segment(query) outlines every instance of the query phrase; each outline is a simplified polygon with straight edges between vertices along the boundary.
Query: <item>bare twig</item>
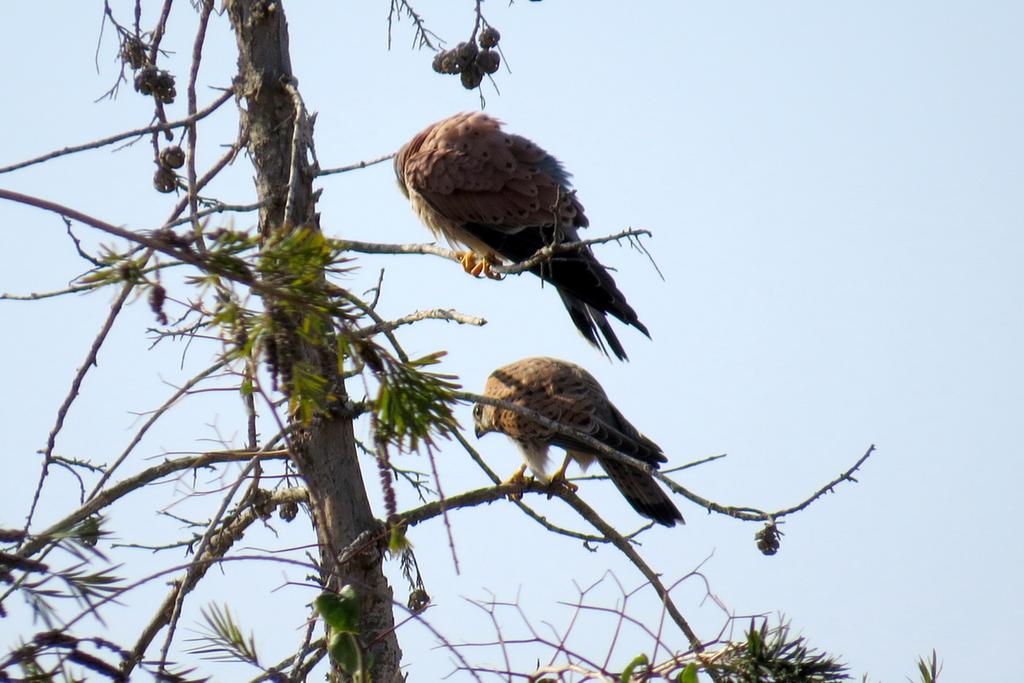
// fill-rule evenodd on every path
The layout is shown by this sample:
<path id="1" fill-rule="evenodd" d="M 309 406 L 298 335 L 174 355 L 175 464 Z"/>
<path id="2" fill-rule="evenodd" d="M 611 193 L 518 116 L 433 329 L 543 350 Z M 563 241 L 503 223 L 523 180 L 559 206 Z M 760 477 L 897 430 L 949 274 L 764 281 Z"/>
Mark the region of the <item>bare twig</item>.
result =
<path id="1" fill-rule="evenodd" d="M 73 219 L 112 235 L 149 248 L 224 278 L 247 286 L 265 296 L 275 297 L 291 302 L 301 304 L 313 303 L 285 288 L 270 285 L 250 274 L 239 273 L 188 249 L 176 246 L 161 237 L 157 233 L 145 234 L 124 229 L 65 206 L 43 199 L 7 190 L 0 189 L 0 199 L 5 199 L 47 210 Z M 344 291 L 339 288 L 333 288 L 334 293 Z"/>
<path id="2" fill-rule="evenodd" d="M 414 25 L 413 48 L 427 47 L 431 49 L 437 49 L 430 40 L 431 36 L 440 43 L 444 42 L 441 38 L 427 28 L 419 14 L 412 7 L 407 0 L 391 0 L 387 19 L 388 25 L 388 49 L 391 49 L 391 38 L 394 22 L 400 20 L 403 12 L 410 18 Z"/>
<path id="3" fill-rule="evenodd" d="M 159 52 L 159 46 L 165 32 L 167 23 L 173 2 L 173 0 L 165 0 L 163 5 L 161 11 L 157 25 L 152 34 L 150 57 L 150 62 L 156 63 Z"/>
<path id="4" fill-rule="evenodd" d="M 623 553 L 636 566 L 657 592 L 670 616 L 687 638 L 694 650 L 702 652 L 704 645 L 675 606 L 656 572 L 651 569 L 631 544 L 573 492 L 562 486 L 553 487 L 535 480 L 527 480 L 522 483 L 502 484 L 450 497 L 443 501 L 436 501 L 399 514 L 400 523 L 413 526 L 445 512 L 492 502 L 508 496 L 526 493 L 540 493 L 561 498 Z"/>
<path id="5" fill-rule="evenodd" d="M 47 161 L 51 159 L 97 148 L 112 144 L 119 141 L 152 133 L 167 131 L 186 126 L 202 119 L 214 112 L 233 96 L 233 89 L 229 88 L 224 90 L 220 96 L 205 108 L 186 118 L 176 121 L 161 123 L 119 133 L 84 144 L 63 148 L 31 159 L 0 168 L 0 174 L 6 173 Z"/>
<path id="6" fill-rule="evenodd" d="M 86 358 L 76 373 L 68 393 L 58 411 L 55 423 L 49 434 L 43 456 L 43 462 L 40 475 L 25 523 L 24 530 L 28 532 L 32 522 L 52 458 L 57 436 L 63 426 L 67 414 L 78 395 L 83 381 L 90 368 L 96 364 L 98 353 L 113 325 L 123 305 L 135 287 L 132 283 L 126 283 L 113 303 L 104 323 L 89 349 Z"/>
<path id="7" fill-rule="evenodd" d="M 188 381 L 180 388 L 159 408 L 152 414 L 140 428 L 128 445 L 113 463 L 106 468 L 103 474 L 93 488 L 88 498 L 92 499 L 99 493 L 104 485 L 118 468 L 122 464 L 152 425 L 168 410 L 184 396 L 188 394 L 197 384 L 224 366 L 226 362 L 222 360 L 209 367 Z"/>
<path id="8" fill-rule="evenodd" d="M 360 161 L 349 165 L 338 167 L 318 170 L 316 176 L 323 176 L 344 173 L 369 167 L 391 159 L 395 156 L 395 152 L 371 159 Z"/>
<path id="9" fill-rule="evenodd" d="M 518 274 L 532 269 L 543 263 L 553 259 L 559 254 L 577 252 L 584 250 L 593 245 L 626 239 L 635 240 L 643 235 L 649 237 L 653 235 L 648 229 L 637 229 L 631 228 L 611 235 L 591 239 L 553 244 L 541 248 L 526 260 L 508 265 L 493 265 L 492 270 L 497 273 L 504 274 Z"/>
<path id="10" fill-rule="evenodd" d="M 456 251 L 433 244 L 395 244 L 373 243 L 344 239 L 333 241 L 339 250 L 355 251 L 360 253 L 381 254 L 427 254 L 437 256 L 458 262 L 459 257 Z"/>
<path id="11" fill-rule="evenodd" d="M 184 218 L 180 218 L 166 222 L 162 227 L 166 228 L 193 222 L 196 219 L 202 218 L 219 213 L 232 212 L 244 213 L 257 210 L 263 206 L 263 202 L 257 202 L 249 204 L 227 204 L 219 201 L 215 201 L 206 209 L 198 210 Z"/>
<path id="12" fill-rule="evenodd" d="M 382 332 L 386 330 L 390 331 L 402 326 L 429 319 L 447 321 L 476 326 L 484 326 L 487 322 L 484 318 L 466 315 L 452 309 L 437 309 L 419 311 L 393 320 L 375 324 L 356 330 L 354 334 L 360 336 L 371 336 Z"/>
<path id="13" fill-rule="evenodd" d="M 630 228 L 611 235 L 591 239 L 569 242 L 564 242 L 543 247 L 527 259 L 521 262 L 508 265 L 494 265 L 491 269 L 500 274 L 517 274 L 531 269 L 555 257 L 559 254 L 580 251 L 593 245 L 626 239 L 634 240 L 642 236 L 652 236 L 650 230 Z M 333 241 L 340 250 L 347 250 L 362 253 L 400 255 L 405 254 L 432 255 L 458 262 L 460 257 L 458 252 L 435 244 L 399 244 L 375 243 L 342 239 Z"/>
<path id="14" fill-rule="evenodd" d="M 311 124 L 310 120 L 307 116 L 305 106 L 299 91 L 291 81 L 282 84 L 292 100 L 295 113 L 292 126 L 292 130 L 288 186 L 283 218 L 286 225 L 299 225 L 302 221 L 302 217 L 294 214 L 294 201 L 298 185 L 301 181 L 306 159 L 307 140 L 311 138 L 309 128 Z"/>
<path id="15" fill-rule="evenodd" d="M 118 482 L 102 491 L 75 510 L 40 533 L 30 535 L 18 550 L 18 555 L 22 557 L 30 557 L 50 543 L 53 536 L 72 527 L 81 521 L 107 507 L 124 496 L 152 482 L 179 471 L 201 468 L 224 462 L 247 462 L 256 455 L 250 451 L 221 451 L 169 460 Z M 266 450 L 257 454 L 262 459 L 288 459 L 287 450 Z"/>
<path id="16" fill-rule="evenodd" d="M 87 292 L 105 285 L 102 283 L 92 283 L 84 285 L 77 285 L 57 290 L 46 292 L 35 292 L 24 294 L 0 293 L 0 300 L 19 301 L 34 301 L 61 296 L 68 294 Z"/>
<path id="17" fill-rule="evenodd" d="M 205 567 L 198 565 L 189 569 L 172 590 L 173 602 L 170 612 L 166 617 L 167 634 L 160 652 L 159 666 L 162 671 L 166 665 L 169 650 L 174 638 L 176 627 L 187 592 L 198 582 L 201 572 L 205 572 Z M 235 494 L 251 472 L 257 465 L 259 456 L 255 455 L 243 468 L 228 491 L 223 497 L 219 508 L 210 521 L 195 551 L 195 559 L 203 558 L 206 554 L 225 514 Z M 222 541 L 217 545 L 212 554 L 219 557 L 226 552 L 231 545 Z M 233 541 L 241 536 L 243 529 L 232 529 L 228 537 Z M 146 647 L 137 645 L 135 651 L 140 657 L 145 654 Z M 167 611 L 163 609 L 158 613 L 161 619 Z M 257 519 L 258 515 L 251 515 L 251 521 Z M 226 528 L 221 532 L 228 532 Z"/>
<path id="18" fill-rule="evenodd" d="M 193 46 L 192 60 L 187 89 L 187 103 L 189 116 L 194 116 L 197 110 L 196 83 L 201 62 L 204 43 L 209 20 L 213 7 L 213 0 L 202 0 L 199 19 Z M 187 159 L 187 187 L 189 208 L 193 223 L 193 230 L 198 235 L 201 229 L 195 216 L 197 212 L 197 195 L 198 191 L 196 165 L 198 127 L 193 120 L 187 127 L 188 150 Z"/>

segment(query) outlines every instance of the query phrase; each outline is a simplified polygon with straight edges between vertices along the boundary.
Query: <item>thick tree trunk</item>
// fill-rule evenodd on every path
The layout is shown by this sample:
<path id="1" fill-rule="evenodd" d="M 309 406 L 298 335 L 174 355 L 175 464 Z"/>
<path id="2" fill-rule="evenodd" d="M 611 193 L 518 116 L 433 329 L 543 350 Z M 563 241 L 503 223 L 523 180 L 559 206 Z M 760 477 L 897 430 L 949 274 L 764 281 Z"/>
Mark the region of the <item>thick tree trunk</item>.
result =
<path id="1" fill-rule="evenodd" d="M 401 652 L 393 629 L 392 592 L 382 572 L 382 554 L 378 541 L 359 545 L 359 552 L 345 552 L 358 537 L 377 539 L 381 530 L 370 509 L 357 458 L 351 418 L 340 409 L 337 417 L 320 417 L 295 432 L 292 454 L 309 490 L 311 508 L 320 548 L 322 580 L 331 591 L 350 583 L 360 597 L 362 612 L 361 639 L 368 647 L 373 663 L 373 681 L 384 683 L 402 680 L 400 669 Z M 249 132 L 249 148 L 255 165 L 259 198 L 264 204 L 260 212 L 260 230 L 264 239 L 299 225 L 319 230 L 312 184 L 313 176 L 307 162 L 305 139 L 313 131 L 300 129 L 294 136 L 298 118 L 297 93 L 290 63 L 287 24 L 281 0 L 231 0 L 226 4 L 239 48 L 238 94 L 246 101 L 243 123 Z M 346 395 L 328 340 L 320 347 L 293 338 L 298 356 L 315 363 L 333 387 L 340 406 Z M 297 158 L 292 144 L 296 139 L 300 144 Z"/>

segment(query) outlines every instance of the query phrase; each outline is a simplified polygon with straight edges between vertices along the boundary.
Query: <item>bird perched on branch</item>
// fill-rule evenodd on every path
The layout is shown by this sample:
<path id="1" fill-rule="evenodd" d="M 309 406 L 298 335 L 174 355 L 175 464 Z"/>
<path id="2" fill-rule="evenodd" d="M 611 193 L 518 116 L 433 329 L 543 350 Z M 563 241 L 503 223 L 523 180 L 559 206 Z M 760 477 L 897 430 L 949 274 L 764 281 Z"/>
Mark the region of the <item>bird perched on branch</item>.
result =
<path id="1" fill-rule="evenodd" d="M 502 263 L 522 263 L 545 247 L 580 241 L 577 230 L 589 224 L 561 163 L 531 140 L 502 131 L 500 122 L 481 112 L 457 114 L 427 127 L 399 150 L 394 163 L 399 185 L 419 217 L 437 238 L 443 237 L 455 248 L 465 247 L 460 259 L 467 273 L 497 278 L 490 265 Z M 628 359 L 606 316 L 610 315 L 650 336 L 604 266 L 599 263 L 588 245 L 557 252 L 527 269 L 555 286 L 575 326 L 589 342 L 607 354 L 609 349 L 620 360 Z"/>
<path id="2" fill-rule="evenodd" d="M 660 447 L 637 430 L 610 401 L 597 380 L 584 369 L 572 363 L 551 358 L 535 357 L 521 360 L 495 370 L 486 381 L 484 396 L 509 402 L 532 411 L 571 430 L 585 434 L 601 444 L 657 469 L 666 459 Z M 564 435 L 528 416 L 506 408 L 477 403 L 473 410 L 475 431 L 478 438 L 489 432 L 503 432 L 519 447 L 525 463 L 510 481 L 521 480 L 527 465 L 536 477 L 545 481 L 564 482 L 565 469 L 573 459 L 584 469 L 596 460 L 633 508 L 640 514 L 662 525 L 671 526 L 684 521 L 680 512 L 651 475 L 634 466 L 618 461 L 576 437 Z M 551 445 L 566 450 L 566 456 L 561 468 L 550 479 L 546 473 Z"/>

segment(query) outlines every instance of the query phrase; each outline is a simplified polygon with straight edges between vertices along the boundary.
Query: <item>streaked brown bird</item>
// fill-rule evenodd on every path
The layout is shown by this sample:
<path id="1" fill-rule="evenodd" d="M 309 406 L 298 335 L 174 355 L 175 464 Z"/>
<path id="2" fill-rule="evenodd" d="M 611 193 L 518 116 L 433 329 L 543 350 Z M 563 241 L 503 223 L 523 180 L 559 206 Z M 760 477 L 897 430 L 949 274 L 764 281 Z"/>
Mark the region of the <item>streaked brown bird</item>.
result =
<path id="1" fill-rule="evenodd" d="M 596 379 L 580 366 L 564 361 L 541 356 L 521 360 L 495 370 L 487 379 L 484 396 L 519 405 L 573 430 L 586 434 L 602 444 L 656 468 L 667 460 L 660 447 L 637 430 L 610 401 Z M 680 512 L 652 476 L 636 468 L 612 459 L 579 440 L 564 435 L 526 416 L 508 409 L 477 403 L 473 410 L 475 431 L 478 438 L 489 432 L 503 432 L 519 447 L 525 463 L 512 479 L 521 478 L 527 465 L 537 478 L 547 481 L 563 480 L 567 465 L 574 460 L 584 469 L 596 460 L 633 508 L 640 514 L 662 525 L 671 526 L 684 521 Z M 550 479 L 546 473 L 551 445 L 562 448 L 567 452 L 562 467 Z"/>
<path id="2" fill-rule="evenodd" d="M 491 264 L 524 262 L 545 246 L 578 241 L 578 230 L 590 224 L 561 163 L 542 148 L 523 137 L 504 132 L 499 121 L 479 112 L 457 114 L 427 127 L 399 150 L 394 163 L 399 184 L 420 220 L 439 238 L 443 237 L 455 248 L 467 248 L 461 255 L 463 267 L 472 274 L 496 277 L 489 268 Z M 560 253 L 528 270 L 555 286 L 575 326 L 589 342 L 608 355 L 608 349 L 620 360 L 628 359 L 605 314 L 609 314 L 651 336 L 604 266 L 600 265 L 589 246 Z"/>

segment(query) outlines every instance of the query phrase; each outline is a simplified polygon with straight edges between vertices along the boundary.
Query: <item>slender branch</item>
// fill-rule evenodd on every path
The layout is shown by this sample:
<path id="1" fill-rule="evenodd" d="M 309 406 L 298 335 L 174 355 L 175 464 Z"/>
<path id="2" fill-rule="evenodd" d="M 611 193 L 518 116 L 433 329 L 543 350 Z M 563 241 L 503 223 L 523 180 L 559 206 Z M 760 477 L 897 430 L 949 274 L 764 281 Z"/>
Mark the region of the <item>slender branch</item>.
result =
<path id="1" fill-rule="evenodd" d="M 373 254 L 427 254 L 437 256 L 458 262 L 459 257 L 456 251 L 433 244 L 397 244 L 375 243 L 344 239 L 334 240 L 334 244 L 341 250 L 345 250 Z"/>
<path id="2" fill-rule="evenodd" d="M 360 161 L 349 165 L 338 167 L 318 170 L 316 176 L 323 176 L 344 173 L 369 167 L 394 158 L 395 152 L 372 159 Z"/>
<path id="3" fill-rule="evenodd" d="M 394 334 L 392 329 L 389 329 L 386 321 L 368 304 L 358 297 L 344 289 L 335 287 L 329 285 L 328 290 L 359 308 L 374 322 L 374 326 L 378 327 L 389 341 L 402 362 L 407 363 L 409 358 Z"/>
<path id="4" fill-rule="evenodd" d="M 173 0 L 165 0 L 161 10 L 160 16 L 156 27 L 152 33 L 152 38 L 150 56 L 150 62 L 156 64 L 160 43 L 164 35 Z"/>
<path id="5" fill-rule="evenodd" d="M 431 36 L 440 43 L 445 43 L 437 34 L 426 28 L 424 21 L 420 16 L 406 0 L 391 0 L 387 19 L 388 25 L 388 47 L 390 51 L 393 21 L 400 21 L 403 10 L 414 24 L 413 48 L 427 47 L 436 51 L 437 49 L 430 40 Z"/>
<path id="6" fill-rule="evenodd" d="M 673 491 L 710 511 L 746 521 L 774 521 L 781 517 L 805 509 L 816 500 L 844 481 L 857 482 L 852 476 L 875 450 L 873 444 L 867 451 L 853 466 L 820 489 L 806 500 L 794 506 L 772 513 L 766 512 L 755 508 L 743 507 L 722 506 L 692 492 L 668 477 L 662 472 L 648 464 L 613 449 L 582 432 L 577 431 L 550 419 L 539 413 L 514 403 L 467 392 L 452 392 L 458 400 L 495 406 L 526 416 L 543 426 L 582 442 L 602 456 L 636 468 L 662 482 Z"/>
<path id="7" fill-rule="evenodd" d="M 316 572 L 317 568 L 314 564 L 285 557 L 261 555 L 239 555 L 214 558 L 208 558 L 174 566 L 157 571 L 132 583 L 120 587 L 99 599 L 66 623 L 63 629 L 69 629 L 75 624 L 90 614 L 94 613 L 105 604 L 116 600 L 127 593 L 136 589 L 161 577 L 184 570 L 195 564 L 201 564 L 209 566 L 234 562 L 242 562 L 263 561 L 292 566 L 308 571 Z"/>
<path id="8" fill-rule="evenodd" d="M 225 497 L 217 516 L 210 521 L 203 539 L 193 561 L 184 567 L 185 576 L 175 582 L 151 621 L 144 628 L 133 649 L 131 656 L 121 667 L 127 676 L 143 657 L 150 643 L 164 626 L 169 627 L 159 662 L 161 669 L 165 666 L 168 651 L 185 596 L 194 589 L 214 561 L 220 560 L 252 524 L 281 505 L 288 503 L 306 502 L 309 496 L 304 488 L 292 488 L 271 492 L 265 492 L 258 505 L 252 504 L 235 512 L 232 518 L 220 526 L 219 521 L 226 509 L 227 504 L 237 489 L 236 485 Z M 244 477 L 244 472 L 235 483 L 240 484 Z"/>
<path id="9" fill-rule="evenodd" d="M 197 194 L 222 170 L 236 158 L 240 149 L 245 146 L 248 140 L 248 134 L 243 128 L 239 133 L 238 137 L 225 154 L 201 177 L 195 182 L 195 190 Z M 182 221 L 177 220 L 180 215 L 188 207 L 189 197 L 187 196 L 181 199 L 175 207 L 170 216 L 162 227 L 168 227 L 179 224 L 193 221 L 193 215 Z M 264 202 L 259 202 L 258 207 L 262 206 Z"/>
<path id="10" fill-rule="evenodd" d="M 588 543 L 609 543 L 605 537 L 580 532 L 555 525 L 521 500 L 512 501 L 528 516 L 548 531 Z M 457 431 L 454 436 L 484 473 L 496 484 L 502 483 L 498 475 L 488 467 L 478 452 L 465 438 L 461 432 Z M 633 539 L 652 527 L 653 523 L 648 523 L 623 537 Z"/>
<path id="11" fill-rule="evenodd" d="M 530 270 L 543 263 L 552 259 L 559 254 L 582 251 L 593 245 L 616 241 L 626 238 L 636 239 L 642 236 L 652 237 L 652 232 L 646 229 L 638 229 L 630 228 L 608 236 L 584 240 L 554 244 L 541 248 L 526 260 L 509 265 L 495 265 L 491 267 L 493 271 L 500 274 L 516 274 Z"/>
<path id="12" fill-rule="evenodd" d="M 429 319 L 443 320 L 467 325 L 482 326 L 488 323 L 484 318 L 466 315 L 452 309 L 443 309 L 437 308 L 428 310 L 419 311 L 393 320 L 375 324 L 356 330 L 354 334 L 360 336 L 371 336 L 386 331 L 392 331 L 401 326 Z"/>
<path id="13" fill-rule="evenodd" d="M 860 458 L 849 468 L 830 482 L 822 487 L 814 494 L 802 502 L 794 506 L 772 513 L 771 518 L 776 519 L 803 510 L 819 498 L 827 493 L 832 493 L 835 486 L 846 481 L 853 483 L 857 483 L 857 479 L 852 476 L 874 452 L 876 447 L 873 443 Z"/>
<path id="14" fill-rule="evenodd" d="M 90 368 L 96 365 L 98 353 L 122 307 L 134 288 L 134 283 L 126 283 L 113 303 L 106 319 L 90 348 L 84 361 L 75 374 L 69 391 L 58 411 L 56 421 L 49 434 L 43 456 L 43 462 L 39 480 L 36 487 L 24 527 L 27 533 L 32 522 L 52 458 L 57 436 L 61 430 L 68 412 L 79 393 L 83 381 Z"/>
<path id="15" fill-rule="evenodd" d="M 302 172 L 305 161 L 306 140 L 310 137 L 309 132 L 310 121 L 307 116 L 305 105 L 298 90 L 293 82 L 284 82 L 283 87 L 290 97 L 294 108 L 294 118 L 292 129 L 288 185 L 283 217 L 285 224 L 290 225 L 299 225 L 302 221 L 302 216 L 294 215 L 295 199 L 299 183 L 303 181 Z"/>
<path id="16" fill-rule="evenodd" d="M 193 116 L 197 110 L 196 84 L 202 58 L 204 44 L 210 16 L 213 9 L 213 0 L 202 0 L 199 19 L 193 46 L 192 61 L 187 88 L 187 99 L 188 115 Z M 193 232 L 199 236 L 201 232 L 196 218 L 198 193 L 196 164 L 198 132 L 198 127 L 194 121 L 187 126 L 188 151 L 187 158 L 187 196 L 189 211 L 193 224 Z M 202 250 L 202 241 L 198 246 Z"/>
<path id="17" fill-rule="evenodd" d="M 70 294 L 86 292 L 105 286 L 101 283 L 92 283 L 83 285 L 77 285 L 57 290 L 46 292 L 33 292 L 25 294 L 0 293 L 0 300 L 15 301 L 36 301 Z"/>
<path id="18" fill-rule="evenodd" d="M 169 460 L 118 482 L 99 493 L 84 504 L 42 532 L 30 536 L 18 550 L 19 557 L 29 557 L 50 543 L 53 536 L 72 527 L 86 518 L 109 506 L 124 496 L 152 482 L 179 471 L 205 467 L 216 464 L 228 462 L 249 461 L 255 456 L 252 451 L 221 451 Z M 266 450 L 258 454 L 260 458 L 266 460 L 285 459 L 289 457 L 286 450 Z"/>
<path id="19" fill-rule="evenodd" d="M 543 247 L 524 261 L 508 265 L 492 265 L 494 272 L 505 274 L 516 274 L 529 270 L 559 254 L 579 251 L 594 245 L 628 238 L 632 239 L 653 234 L 649 230 L 631 228 L 611 235 L 590 239 L 556 244 Z M 460 258 L 459 252 L 433 244 L 420 243 L 410 244 L 375 243 L 345 239 L 333 240 L 339 249 L 362 253 L 399 255 L 406 254 L 432 255 L 458 262 Z"/>
<path id="20" fill-rule="evenodd" d="M 174 637 L 178 620 L 180 616 L 186 594 L 194 587 L 205 572 L 205 568 L 197 565 L 190 568 L 176 584 L 172 591 L 173 598 L 170 613 L 166 618 L 167 632 L 160 654 L 159 665 L 161 672 L 165 668 L 169 651 Z M 247 462 L 228 491 L 223 497 L 219 508 L 208 524 L 195 552 L 196 559 L 204 557 L 211 546 L 211 542 L 234 496 L 258 462 L 258 453 Z M 220 532 L 221 538 L 210 554 L 219 558 L 230 548 L 231 544 L 241 536 L 248 524 L 240 528 L 224 529 Z M 138 646 L 135 651 L 140 658 L 145 652 L 147 646 Z M 162 619 L 168 610 L 162 609 L 157 613 Z M 255 521 L 257 515 L 251 515 L 251 521 Z M 304 500 L 306 491 L 302 490 Z"/>
<path id="21" fill-rule="evenodd" d="M 6 173 L 44 162 L 56 158 L 109 145 L 122 140 L 151 133 L 167 131 L 186 126 L 201 120 L 215 111 L 233 96 L 233 88 L 228 88 L 215 100 L 205 108 L 183 119 L 176 121 L 161 123 L 116 134 L 90 142 L 53 151 L 35 158 L 13 164 L 0 168 L 0 174 Z"/>
<path id="22" fill-rule="evenodd" d="M 637 567 L 659 595 L 673 620 L 686 636 L 694 650 L 703 651 L 704 645 L 675 606 L 659 577 L 642 558 L 631 544 L 573 492 L 562 486 L 553 487 L 535 480 L 527 480 L 522 483 L 504 484 L 471 491 L 427 504 L 398 514 L 399 524 L 413 526 L 438 516 L 443 512 L 490 503 L 508 496 L 529 493 L 535 493 L 558 497 L 568 504 L 589 523 L 597 529 Z"/>
<path id="23" fill-rule="evenodd" d="M 313 302 L 282 287 L 273 286 L 248 274 L 239 273 L 188 249 L 176 246 L 160 237 L 158 233 L 144 234 L 118 227 L 68 207 L 39 198 L 7 190 L 0 189 L 0 199 L 5 199 L 56 213 L 78 221 L 112 235 L 144 246 L 224 278 L 247 286 L 265 296 L 274 297 L 302 305 L 311 304 L 322 305 L 322 302 Z M 334 287 L 332 291 L 344 291 Z"/>
<path id="24" fill-rule="evenodd" d="M 223 367 L 227 362 L 222 360 L 209 367 L 188 381 L 159 408 L 155 411 L 136 433 L 132 440 L 119 456 L 105 471 L 93 488 L 88 497 L 90 499 L 94 498 L 117 469 L 125 460 L 153 424 L 172 406 L 176 403 L 201 381 Z"/>
<path id="25" fill-rule="evenodd" d="M 206 217 L 215 214 L 227 212 L 236 212 L 240 213 L 249 212 L 257 210 L 263 206 L 264 202 L 257 202 L 249 204 L 228 204 L 218 201 L 208 208 L 197 211 L 184 218 L 180 218 L 166 222 L 162 227 L 167 228 L 192 222 L 194 220 Z"/>

